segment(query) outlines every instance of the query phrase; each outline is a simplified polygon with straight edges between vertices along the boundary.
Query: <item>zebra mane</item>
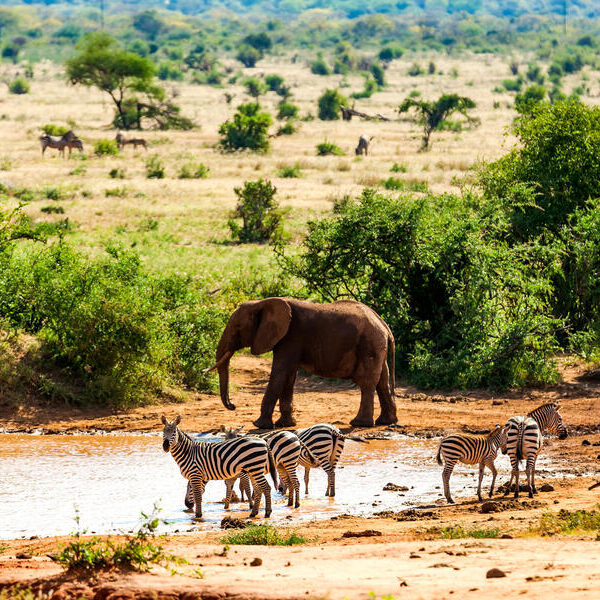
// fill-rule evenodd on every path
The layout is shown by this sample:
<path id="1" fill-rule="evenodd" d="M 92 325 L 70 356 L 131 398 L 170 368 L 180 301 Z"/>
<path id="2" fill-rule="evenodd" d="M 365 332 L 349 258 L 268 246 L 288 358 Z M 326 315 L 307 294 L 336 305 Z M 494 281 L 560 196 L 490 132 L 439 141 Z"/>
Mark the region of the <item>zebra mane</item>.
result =
<path id="1" fill-rule="evenodd" d="M 557 411 L 560 409 L 560 405 L 556 402 L 552 402 L 550 403 L 546 403 L 542 405 L 541 405 L 528 413 L 527 414 L 528 417 L 532 416 L 533 413 L 538 413 L 538 412 L 548 408 L 548 409 L 552 408 L 553 410 Z"/>

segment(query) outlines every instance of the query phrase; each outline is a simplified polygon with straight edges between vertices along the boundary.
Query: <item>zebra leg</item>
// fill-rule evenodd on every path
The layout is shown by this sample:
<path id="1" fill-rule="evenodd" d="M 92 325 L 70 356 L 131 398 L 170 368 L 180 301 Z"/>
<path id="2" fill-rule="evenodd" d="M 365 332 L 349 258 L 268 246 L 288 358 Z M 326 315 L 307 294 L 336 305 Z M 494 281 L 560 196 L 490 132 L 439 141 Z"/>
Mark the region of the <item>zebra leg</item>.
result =
<path id="1" fill-rule="evenodd" d="M 194 478 L 194 479 L 190 481 L 192 487 L 195 503 L 195 518 L 202 518 L 202 498 L 204 491 L 206 483 L 205 481 Z"/>
<path id="2" fill-rule="evenodd" d="M 285 487 L 288 491 L 288 502 L 287 506 L 290 507 L 293 505 L 293 501 L 294 489 L 292 485 L 291 486 L 291 481 L 287 472 L 282 466 L 277 467 L 278 474 L 279 472 L 280 481 L 284 482 Z"/>
<path id="3" fill-rule="evenodd" d="M 187 484 L 186 493 L 184 501 L 187 511 L 193 510 L 194 508 L 194 499 L 193 490 L 190 481 L 188 480 Z"/>
<path id="4" fill-rule="evenodd" d="M 531 488 L 533 492 L 533 494 L 537 494 L 537 489 L 535 483 L 535 471 L 537 458 L 537 454 L 536 454 L 533 459 L 532 463 L 531 482 Z"/>
<path id="5" fill-rule="evenodd" d="M 294 491 L 295 498 L 294 507 L 297 508 L 300 506 L 300 483 L 297 474 L 296 466 L 288 470 L 288 477 L 290 481 L 290 486 Z"/>
<path id="6" fill-rule="evenodd" d="M 263 473 L 252 478 L 252 482 L 254 489 L 254 496 L 255 502 L 249 517 L 253 517 L 257 516 L 260 505 L 260 498 L 263 493 L 265 497 L 265 518 L 268 518 L 272 513 L 270 487 Z"/>
<path id="7" fill-rule="evenodd" d="M 495 461 L 491 460 L 486 463 L 486 464 L 492 473 L 492 482 L 489 494 L 490 499 L 493 495 L 494 488 L 497 474 L 497 470 L 495 467 L 494 462 Z"/>
<path id="8" fill-rule="evenodd" d="M 519 496 L 520 485 L 519 482 L 519 463 L 520 462 L 516 461 L 516 465 L 513 466 L 513 468 L 515 479 L 515 488 L 514 497 L 516 500 Z"/>
<path id="9" fill-rule="evenodd" d="M 526 474 L 529 490 L 529 497 L 532 498 L 534 497 L 534 484 L 533 480 L 534 458 L 528 455 L 526 465 Z"/>
<path id="10" fill-rule="evenodd" d="M 484 471 L 485 467 L 485 463 L 481 462 L 480 464 L 479 462 L 479 471 L 478 486 L 477 493 L 478 499 L 481 503 L 482 500 L 481 489 Z"/>
<path id="11" fill-rule="evenodd" d="M 226 490 L 226 494 L 224 506 L 224 510 L 229 510 L 234 485 L 237 478 L 234 477 L 229 479 L 225 480 Z"/>
<path id="12" fill-rule="evenodd" d="M 448 503 L 454 503 L 450 493 L 449 481 L 454 467 L 455 466 L 455 462 L 451 460 L 447 460 L 445 464 L 442 474 L 443 484 L 444 490 L 444 494 Z"/>
<path id="13" fill-rule="evenodd" d="M 310 467 L 305 467 L 304 479 L 305 485 L 305 494 L 308 495 L 309 491 L 309 486 L 308 488 L 309 480 Z"/>
<path id="14" fill-rule="evenodd" d="M 245 492 L 249 503 L 249 509 L 252 509 L 253 504 L 252 497 L 252 492 L 249 478 L 247 473 L 243 472 L 240 478 L 240 492 L 243 500 L 244 491 Z"/>

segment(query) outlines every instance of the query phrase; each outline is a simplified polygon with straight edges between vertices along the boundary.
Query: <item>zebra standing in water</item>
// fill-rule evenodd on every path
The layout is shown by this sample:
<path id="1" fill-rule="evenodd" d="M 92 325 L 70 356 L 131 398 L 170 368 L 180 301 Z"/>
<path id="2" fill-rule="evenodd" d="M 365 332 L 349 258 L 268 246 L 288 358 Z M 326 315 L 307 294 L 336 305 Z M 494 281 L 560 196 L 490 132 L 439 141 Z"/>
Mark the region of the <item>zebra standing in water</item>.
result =
<path id="1" fill-rule="evenodd" d="M 171 452 L 183 475 L 190 482 L 193 492 L 195 504 L 195 514 L 198 519 L 202 516 L 202 496 L 208 480 L 226 480 L 237 476 L 243 472 L 247 473 L 254 487 L 251 516 L 256 516 L 259 510 L 261 495 L 265 495 L 265 518 L 271 515 L 271 502 L 270 487 L 264 475 L 268 468 L 276 482 L 275 467 L 265 440 L 252 437 L 234 439 L 216 443 L 206 442 L 197 442 L 177 427 L 181 420 L 179 416 L 171 423 L 162 415 L 163 431 L 163 448 L 165 452 Z"/>
<path id="2" fill-rule="evenodd" d="M 515 481 L 515 488 L 514 497 L 519 498 L 519 461 L 526 459 L 526 474 L 529 490 L 529 497 L 532 498 L 537 491 L 535 484 L 535 464 L 543 443 L 542 433 L 545 429 L 549 429 L 561 439 L 565 439 L 568 435 L 567 429 L 564 425 L 559 410 L 559 405 L 555 403 L 547 403 L 530 412 L 526 417 L 522 416 L 511 417 L 506 423 L 505 434 L 501 443 L 501 449 L 504 454 L 508 454 L 512 466 L 511 476 L 504 495 L 509 493 L 514 477 Z"/>
<path id="3" fill-rule="evenodd" d="M 325 496 L 335 496 L 335 469 L 344 448 L 345 440 L 351 440 L 363 443 L 369 443 L 362 437 L 342 434 L 338 428 L 329 424 L 321 423 L 297 431 L 298 437 L 305 447 L 300 453 L 298 464 L 305 467 L 305 473 L 304 477 L 306 494 L 308 494 L 309 473 L 311 468 L 322 467 L 328 475 L 328 483 Z"/>
<path id="4" fill-rule="evenodd" d="M 466 464 L 479 464 L 479 477 L 477 494 L 479 501 L 482 501 L 481 489 L 484 470 L 486 466 L 491 470 L 493 477 L 489 495 L 492 496 L 497 473 L 494 463 L 504 430 L 499 424 L 488 435 L 460 434 L 451 435 L 442 439 L 437 454 L 437 461 L 439 465 L 445 464 L 442 475 L 445 497 L 449 503 L 454 503 L 450 493 L 449 482 L 454 466 L 459 461 Z"/>

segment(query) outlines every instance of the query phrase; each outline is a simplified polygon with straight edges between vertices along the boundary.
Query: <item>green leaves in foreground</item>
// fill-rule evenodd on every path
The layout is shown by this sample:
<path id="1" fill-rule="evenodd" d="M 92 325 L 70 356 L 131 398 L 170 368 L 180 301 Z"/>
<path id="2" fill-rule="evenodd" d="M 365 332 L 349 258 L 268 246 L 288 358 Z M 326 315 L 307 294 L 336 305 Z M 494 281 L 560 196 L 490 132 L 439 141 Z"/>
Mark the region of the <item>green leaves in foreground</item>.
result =
<path id="1" fill-rule="evenodd" d="M 500 532 L 498 528 L 482 528 L 484 529 L 470 528 L 466 529 L 459 525 L 457 526 L 450 526 L 440 529 L 440 535 L 441 539 L 479 538 L 479 539 L 494 538 L 500 537 Z"/>
<path id="2" fill-rule="evenodd" d="M 240 531 L 226 535 L 221 538 L 221 543 L 231 545 L 267 545 L 288 546 L 304 544 L 307 540 L 294 532 L 286 536 L 280 533 L 275 527 L 268 525 L 252 525 Z"/>

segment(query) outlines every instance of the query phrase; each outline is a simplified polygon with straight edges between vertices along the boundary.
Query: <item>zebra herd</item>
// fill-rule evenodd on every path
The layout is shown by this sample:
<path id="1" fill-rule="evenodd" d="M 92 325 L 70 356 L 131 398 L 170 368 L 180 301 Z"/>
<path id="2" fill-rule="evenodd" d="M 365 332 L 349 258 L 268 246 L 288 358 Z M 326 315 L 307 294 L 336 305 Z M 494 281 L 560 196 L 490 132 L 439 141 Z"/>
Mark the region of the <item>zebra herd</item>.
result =
<path id="1" fill-rule="evenodd" d="M 542 446 L 542 435 L 545 430 L 549 430 L 561 439 L 565 439 L 568 434 L 559 411 L 561 407 L 556 403 L 547 403 L 532 411 L 526 416 L 515 416 L 508 419 L 504 428 L 498 425 L 487 435 L 458 434 L 448 436 L 441 440 L 437 455 L 438 464 L 444 465 L 442 476 L 445 497 L 449 503 L 453 503 L 449 486 L 449 480 L 455 465 L 458 461 L 468 464 L 479 464 L 478 499 L 482 501 L 481 488 L 484 470 L 487 465 L 493 476 L 489 495 L 492 496 L 497 473 L 494 463 L 499 446 L 503 454 L 508 454 L 512 468 L 510 481 L 506 487 L 505 496 L 509 493 L 514 478 L 515 480 L 515 498 L 519 497 L 519 462 L 524 459 L 526 463 L 526 472 L 530 498 L 537 492 L 534 475 L 536 461 Z"/>
<path id="2" fill-rule="evenodd" d="M 318 467 L 324 469 L 328 478 L 326 496 L 335 496 L 335 469 L 347 439 L 367 443 L 363 437 L 342 434 L 339 429 L 329 424 L 319 424 L 293 432 L 285 430 L 244 436 L 239 429 L 226 431 L 226 440 L 220 442 L 197 441 L 179 428 L 181 416 L 170 422 L 163 415 L 163 450 L 171 453 L 188 483 L 184 504 L 190 509 L 195 507 L 195 517 L 202 518 L 202 497 L 208 480 L 226 480 L 225 510 L 229 508 L 235 482 L 240 479 L 241 500 L 246 495 L 252 518 L 258 514 L 262 495 L 265 499 L 265 518 L 271 515 L 271 489 L 264 473 L 270 472 L 275 488 L 288 493 L 288 506 L 298 508 L 300 504 L 300 484 L 297 473 L 297 466 L 305 466 L 305 487 L 307 495 L 310 469 Z M 509 492 L 514 477 L 516 481 L 515 498 L 519 493 L 519 462 L 525 459 L 530 498 L 536 491 L 534 475 L 536 460 L 542 446 L 542 433 L 547 429 L 564 439 L 568 434 L 556 402 L 540 406 L 525 416 L 510 417 L 503 428 L 498 424 L 488 435 L 456 434 L 442 438 L 437 455 L 438 464 L 444 465 L 442 476 L 445 498 L 451 503 L 449 480 L 456 463 L 479 464 L 478 499 L 482 500 L 481 489 L 484 470 L 487 465 L 493 476 L 490 492 L 492 497 L 497 473 L 494 463 L 499 448 L 510 457 L 512 472 L 505 494 Z M 281 482 L 278 488 L 278 475 Z"/>

